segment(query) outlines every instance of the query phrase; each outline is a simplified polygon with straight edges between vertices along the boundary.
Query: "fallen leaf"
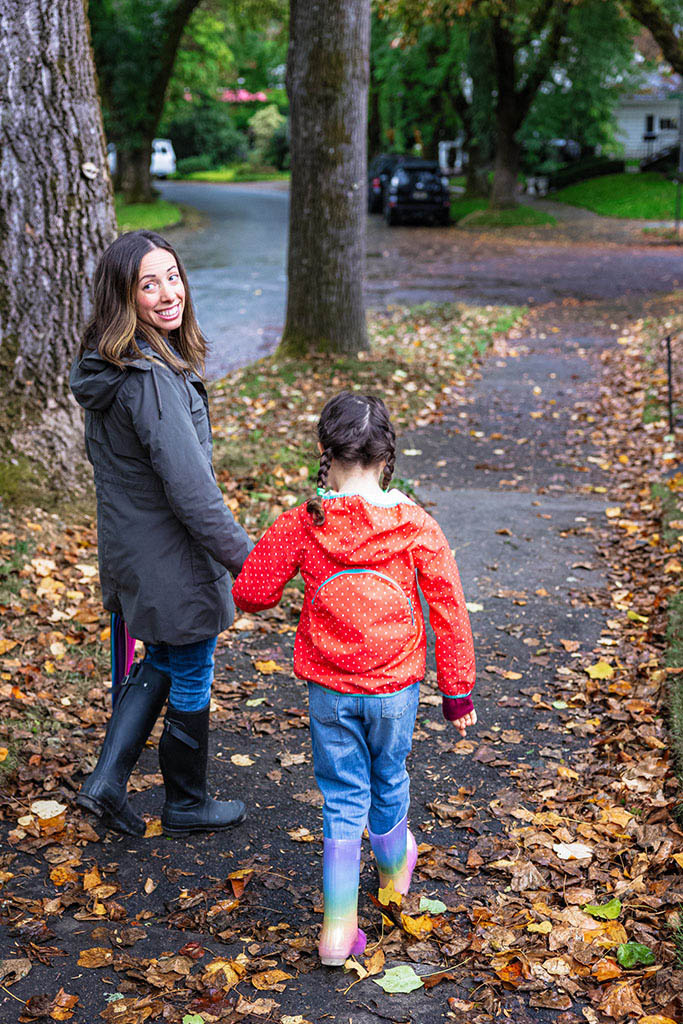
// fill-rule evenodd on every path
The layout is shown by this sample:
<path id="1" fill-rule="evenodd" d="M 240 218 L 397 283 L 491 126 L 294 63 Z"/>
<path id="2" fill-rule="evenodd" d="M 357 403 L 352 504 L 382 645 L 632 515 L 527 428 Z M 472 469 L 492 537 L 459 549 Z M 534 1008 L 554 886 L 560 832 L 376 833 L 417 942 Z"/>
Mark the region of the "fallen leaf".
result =
<path id="1" fill-rule="evenodd" d="M 280 982 L 292 979 L 293 976 L 280 969 L 276 968 L 261 972 L 252 976 L 250 979 L 252 985 L 259 990 L 266 990 L 275 988 Z"/>
<path id="2" fill-rule="evenodd" d="M 622 906 L 621 901 L 617 898 L 613 898 L 608 903 L 601 905 L 589 904 L 583 907 L 583 912 L 593 917 L 608 920 L 614 920 L 618 918 L 621 912 Z"/>
<path id="3" fill-rule="evenodd" d="M 254 759 L 247 755 L 239 754 L 235 754 L 230 757 L 231 762 L 237 766 L 244 767 L 250 766 L 254 764 Z"/>
<path id="4" fill-rule="evenodd" d="M 0 983 L 8 987 L 27 976 L 31 969 L 32 965 L 30 960 L 26 958 L 12 958 L 0 960 Z"/>
<path id="5" fill-rule="evenodd" d="M 602 659 L 593 665 L 587 667 L 585 670 L 591 679 L 611 679 L 614 675 L 614 668 Z"/>
<path id="6" fill-rule="evenodd" d="M 386 993 L 407 993 L 424 986 L 422 980 L 418 977 L 413 968 L 409 965 L 403 965 L 388 969 L 381 978 L 373 978 L 372 981 L 383 989 Z"/>
<path id="7" fill-rule="evenodd" d="M 593 849 L 585 844 L 575 842 L 573 843 L 557 843 L 553 844 L 553 850 L 560 859 L 567 860 L 580 860 L 593 858 Z"/>
<path id="8" fill-rule="evenodd" d="M 80 952 L 78 960 L 78 966 L 89 968 L 99 968 L 107 966 L 112 963 L 114 956 L 112 948 L 98 947 L 94 947 Z"/>

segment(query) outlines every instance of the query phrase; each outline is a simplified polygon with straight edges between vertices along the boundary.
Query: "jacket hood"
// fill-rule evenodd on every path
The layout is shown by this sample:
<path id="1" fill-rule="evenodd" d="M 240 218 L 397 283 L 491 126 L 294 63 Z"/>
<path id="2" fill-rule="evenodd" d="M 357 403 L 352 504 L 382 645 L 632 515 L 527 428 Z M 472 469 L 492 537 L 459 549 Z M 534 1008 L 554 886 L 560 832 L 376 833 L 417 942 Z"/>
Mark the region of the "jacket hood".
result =
<path id="1" fill-rule="evenodd" d="M 147 359 L 137 359 L 127 364 L 126 368 L 121 369 L 106 360 L 95 351 L 88 351 L 80 358 L 76 358 L 72 366 L 70 377 L 70 387 L 77 401 L 84 409 L 104 411 L 112 404 L 120 387 L 126 378 L 129 367 L 144 370 L 151 370 L 153 364 Z"/>
<path id="2" fill-rule="evenodd" d="M 386 495 L 386 501 L 374 503 L 357 494 L 328 492 L 322 502 L 326 517 L 325 526 L 321 528 L 314 525 L 303 505 L 302 510 L 305 525 L 313 545 L 322 549 L 328 557 L 343 566 L 372 565 L 378 566 L 394 558 L 397 550 L 409 546 L 419 532 L 422 510 L 418 509 L 413 501 L 396 489 Z"/>

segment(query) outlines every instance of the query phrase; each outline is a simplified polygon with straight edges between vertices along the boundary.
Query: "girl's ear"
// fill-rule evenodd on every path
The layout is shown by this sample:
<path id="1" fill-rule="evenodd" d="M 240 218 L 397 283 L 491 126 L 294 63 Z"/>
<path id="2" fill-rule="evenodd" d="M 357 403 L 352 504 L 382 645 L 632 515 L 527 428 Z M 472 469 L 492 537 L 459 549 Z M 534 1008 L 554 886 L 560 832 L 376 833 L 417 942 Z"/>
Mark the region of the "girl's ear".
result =
<path id="1" fill-rule="evenodd" d="M 320 441 L 318 439 L 317 444 L 318 450 L 320 455 L 322 455 L 324 450 L 324 449 Z"/>

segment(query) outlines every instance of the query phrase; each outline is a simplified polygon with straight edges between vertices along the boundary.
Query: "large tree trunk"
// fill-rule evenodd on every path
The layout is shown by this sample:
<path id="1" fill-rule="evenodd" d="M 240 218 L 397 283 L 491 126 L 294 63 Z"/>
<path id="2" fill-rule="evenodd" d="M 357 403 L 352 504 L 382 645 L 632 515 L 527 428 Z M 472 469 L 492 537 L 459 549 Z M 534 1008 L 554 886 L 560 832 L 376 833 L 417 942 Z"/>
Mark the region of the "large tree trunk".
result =
<path id="1" fill-rule="evenodd" d="M 518 188 L 518 177 L 520 153 L 520 147 L 516 140 L 518 121 L 511 110 L 505 109 L 498 112 L 497 121 L 496 146 L 493 183 L 491 191 L 491 209 L 503 209 L 517 206 Z"/>
<path id="2" fill-rule="evenodd" d="M 290 354 L 311 350 L 355 353 L 368 346 L 363 296 L 365 250 L 367 97 L 369 69 L 370 0 L 291 0 L 290 33 L 287 80 L 291 109 L 291 169 L 287 316 L 280 349 Z"/>
<path id="3" fill-rule="evenodd" d="M 32 453 L 39 444 L 44 461 L 62 454 L 74 435 L 78 409 L 68 393 L 68 373 L 86 316 L 93 270 L 103 249 L 115 236 L 115 223 L 103 132 L 83 0 L 8 0 L 0 20 L 0 107 L 6 112 L 0 126 L 0 274 L 3 284 L 0 306 L 0 385 L 3 411 L 0 415 L 0 446 L 6 450 L 8 441 L 17 449 Z"/>
<path id="4" fill-rule="evenodd" d="M 152 145 L 152 138 L 135 150 L 129 150 L 122 148 L 117 152 L 117 174 L 116 178 L 117 186 L 122 192 L 126 202 L 131 203 L 141 203 L 153 201 L 154 195 L 150 172 L 150 168 Z"/>

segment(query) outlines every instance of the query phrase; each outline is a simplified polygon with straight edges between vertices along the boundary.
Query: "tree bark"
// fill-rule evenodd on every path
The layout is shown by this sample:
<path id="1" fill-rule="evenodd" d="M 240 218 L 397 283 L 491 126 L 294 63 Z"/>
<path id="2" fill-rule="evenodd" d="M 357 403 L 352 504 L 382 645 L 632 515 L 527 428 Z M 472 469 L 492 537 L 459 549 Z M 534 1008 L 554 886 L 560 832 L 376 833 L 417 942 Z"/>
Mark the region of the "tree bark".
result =
<path id="1" fill-rule="evenodd" d="M 280 350 L 297 355 L 311 350 L 355 353 L 368 347 L 363 291 L 365 252 L 367 100 L 369 69 L 370 0 L 291 0 L 287 85 L 291 112 L 291 168 L 287 315 Z"/>
<path id="2" fill-rule="evenodd" d="M 77 417 L 77 408 L 68 392 L 68 373 L 86 319 L 92 275 L 102 250 L 115 236 L 114 212 L 95 77 L 83 0 L 5 0 L 0 27 L 0 227 L 0 276 L 4 284 L 0 301 L 0 383 L 3 411 L 0 415 L 0 445 L 29 450 L 34 442 L 42 444 L 44 459 L 63 452 Z"/>
<path id="3" fill-rule="evenodd" d="M 132 150 L 122 149 L 117 154 L 117 174 L 116 178 L 117 186 L 121 191 L 126 202 L 131 203 L 141 203 L 153 201 L 154 195 L 150 172 L 153 133 L 139 148 Z"/>

